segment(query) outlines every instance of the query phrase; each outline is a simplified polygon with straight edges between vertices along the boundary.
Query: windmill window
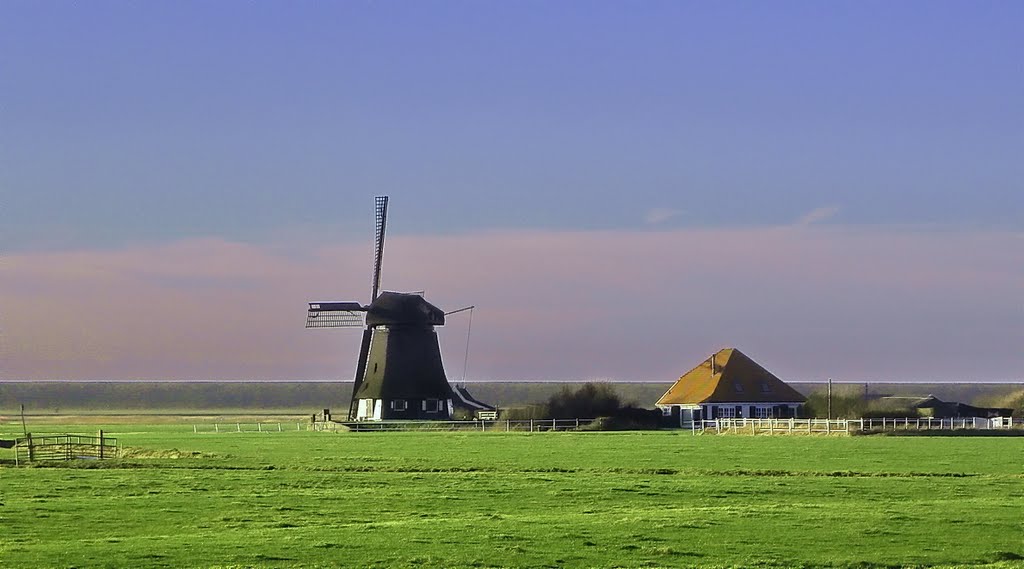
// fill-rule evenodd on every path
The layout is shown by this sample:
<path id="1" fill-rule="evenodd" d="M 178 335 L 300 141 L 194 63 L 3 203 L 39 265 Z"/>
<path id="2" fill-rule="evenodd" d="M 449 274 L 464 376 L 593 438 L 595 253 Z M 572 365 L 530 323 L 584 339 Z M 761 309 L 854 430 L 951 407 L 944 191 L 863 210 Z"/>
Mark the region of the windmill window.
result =
<path id="1" fill-rule="evenodd" d="M 401 399 L 391 400 L 391 409 L 397 411 L 403 411 L 407 410 L 408 404 L 407 400 Z"/>

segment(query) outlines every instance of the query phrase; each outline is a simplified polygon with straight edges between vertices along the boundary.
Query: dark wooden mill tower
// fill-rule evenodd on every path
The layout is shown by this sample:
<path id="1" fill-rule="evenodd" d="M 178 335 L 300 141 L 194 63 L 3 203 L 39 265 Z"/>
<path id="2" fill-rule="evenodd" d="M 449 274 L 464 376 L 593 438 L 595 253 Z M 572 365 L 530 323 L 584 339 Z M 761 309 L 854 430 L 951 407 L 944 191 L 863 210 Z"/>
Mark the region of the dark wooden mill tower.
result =
<path id="1" fill-rule="evenodd" d="M 376 201 L 376 231 L 371 302 L 367 306 L 356 302 L 311 302 L 308 309 L 306 328 L 364 327 L 348 416 L 349 420 L 428 419 L 450 420 L 453 408 L 453 393 L 444 372 L 435 326 L 444 325 L 446 314 L 416 293 L 380 292 L 381 268 L 387 217 L 388 196 L 377 196 Z"/>

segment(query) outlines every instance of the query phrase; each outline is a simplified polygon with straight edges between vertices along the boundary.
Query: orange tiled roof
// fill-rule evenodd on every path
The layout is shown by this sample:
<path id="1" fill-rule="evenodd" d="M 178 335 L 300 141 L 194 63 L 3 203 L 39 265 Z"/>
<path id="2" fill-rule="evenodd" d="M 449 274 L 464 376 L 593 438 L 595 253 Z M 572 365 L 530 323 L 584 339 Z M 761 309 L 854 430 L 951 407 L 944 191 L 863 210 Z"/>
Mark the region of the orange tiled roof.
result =
<path id="1" fill-rule="evenodd" d="M 658 401 L 657 405 L 739 402 L 765 403 L 804 402 L 805 397 L 735 348 L 726 348 L 718 352 L 679 378 Z"/>

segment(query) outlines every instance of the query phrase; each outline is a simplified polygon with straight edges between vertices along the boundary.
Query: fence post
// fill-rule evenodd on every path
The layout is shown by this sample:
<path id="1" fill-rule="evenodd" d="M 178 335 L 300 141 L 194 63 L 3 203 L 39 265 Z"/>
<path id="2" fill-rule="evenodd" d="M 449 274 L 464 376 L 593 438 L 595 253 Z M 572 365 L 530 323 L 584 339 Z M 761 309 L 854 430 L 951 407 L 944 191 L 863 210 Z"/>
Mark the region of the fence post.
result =
<path id="1" fill-rule="evenodd" d="M 104 433 L 102 429 L 98 430 L 99 448 L 99 458 L 102 459 L 104 458 Z"/>
<path id="2" fill-rule="evenodd" d="M 34 445 L 32 439 L 32 433 L 26 433 L 26 440 L 28 447 L 28 456 L 29 462 L 34 461 Z"/>
<path id="3" fill-rule="evenodd" d="M 217 423 L 215 423 L 215 433 L 219 433 L 219 424 Z"/>
<path id="4" fill-rule="evenodd" d="M 240 423 L 236 423 L 236 428 L 237 432 L 241 432 L 240 425 Z"/>
<path id="5" fill-rule="evenodd" d="M 508 419 L 506 419 L 506 427 L 505 431 L 508 432 L 510 431 L 510 420 Z"/>
<path id="6" fill-rule="evenodd" d="M 533 419 L 530 419 L 529 422 L 530 432 L 532 433 L 534 429 L 533 428 Z"/>
<path id="7" fill-rule="evenodd" d="M 260 432 L 262 432 L 262 424 L 259 422 L 257 422 L 258 430 Z"/>
<path id="8" fill-rule="evenodd" d="M 826 434 L 829 435 L 831 431 L 831 421 L 832 420 L 828 419 L 826 421 Z"/>

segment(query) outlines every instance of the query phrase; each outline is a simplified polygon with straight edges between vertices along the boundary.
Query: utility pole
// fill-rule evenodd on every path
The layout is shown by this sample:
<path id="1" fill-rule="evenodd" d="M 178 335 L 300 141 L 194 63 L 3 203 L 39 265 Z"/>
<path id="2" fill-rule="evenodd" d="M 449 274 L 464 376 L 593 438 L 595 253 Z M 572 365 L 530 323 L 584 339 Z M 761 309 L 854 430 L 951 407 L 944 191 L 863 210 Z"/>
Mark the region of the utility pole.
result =
<path id="1" fill-rule="evenodd" d="M 827 413 L 828 415 L 828 419 L 831 420 L 832 416 L 832 378 L 829 376 L 827 384 L 827 405 L 828 409 Z"/>

